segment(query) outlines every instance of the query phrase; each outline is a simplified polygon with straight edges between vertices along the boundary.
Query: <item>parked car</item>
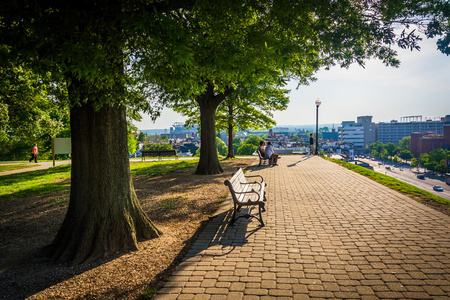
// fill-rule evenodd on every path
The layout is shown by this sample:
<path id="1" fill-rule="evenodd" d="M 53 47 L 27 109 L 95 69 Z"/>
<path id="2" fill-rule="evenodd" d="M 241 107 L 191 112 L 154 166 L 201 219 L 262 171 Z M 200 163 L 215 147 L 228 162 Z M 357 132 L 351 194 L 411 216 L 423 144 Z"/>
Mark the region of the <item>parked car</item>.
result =
<path id="1" fill-rule="evenodd" d="M 378 165 L 380 165 L 380 166 L 384 164 L 381 162 L 379 162 Z"/>
<path id="2" fill-rule="evenodd" d="M 385 168 L 386 170 L 390 170 L 391 169 L 390 166 L 386 166 Z"/>
<path id="3" fill-rule="evenodd" d="M 418 174 L 417 177 L 419 179 L 425 179 L 425 176 L 422 174 Z"/>
<path id="4" fill-rule="evenodd" d="M 443 190 L 444 189 L 440 186 L 436 185 L 434 187 L 433 185 L 433 190 L 442 192 Z"/>

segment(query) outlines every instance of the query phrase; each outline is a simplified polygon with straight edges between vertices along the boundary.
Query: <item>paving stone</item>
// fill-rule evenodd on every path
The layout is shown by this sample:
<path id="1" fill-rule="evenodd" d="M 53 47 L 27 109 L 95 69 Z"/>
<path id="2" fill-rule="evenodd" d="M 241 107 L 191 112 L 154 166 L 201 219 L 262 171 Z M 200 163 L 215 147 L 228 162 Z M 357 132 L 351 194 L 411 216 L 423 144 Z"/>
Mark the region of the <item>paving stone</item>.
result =
<path id="1" fill-rule="evenodd" d="M 231 292 L 227 294 L 226 299 L 231 300 L 238 300 L 243 299 L 244 295 L 242 292 Z"/>
<path id="2" fill-rule="evenodd" d="M 155 299 L 275 299 L 382 299 L 450 299 L 450 217 L 430 209 L 423 205 L 362 176 L 315 156 L 308 158 L 303 155 L 282 156 L 277 167 L 253 167 L 246 174 L 261 175 L 265 178 L 268 202 L 263 216 L 266 226 L 261 228 L 256 220 L 239 219 L 233 227 L 229 227 L 231 212 L 211 220 L 163 288 L 159 291 Z"/>
<path id="3" fill-rule="evenodd" d="M 229 288 L 230 291 L 234 291 L 239 292 L 244 291 L 246 284 L 242 282 L 232 282 Z"/>
<path id="4" fill-rule="evenodd" d="M 193 299 L 196 300 L 209 300 L 211 297 L 211 295 L 205 294 L 198 294 L 194 295 Z"/>

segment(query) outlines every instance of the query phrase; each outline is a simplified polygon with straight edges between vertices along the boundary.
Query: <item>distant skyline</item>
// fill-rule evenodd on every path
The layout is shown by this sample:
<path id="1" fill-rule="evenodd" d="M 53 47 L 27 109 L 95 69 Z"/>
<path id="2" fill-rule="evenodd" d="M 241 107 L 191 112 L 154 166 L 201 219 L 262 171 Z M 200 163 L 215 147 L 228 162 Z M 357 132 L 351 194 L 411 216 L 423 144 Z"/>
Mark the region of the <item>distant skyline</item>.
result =
<path id="1" fill-rule="evenodd" d="M 348 69 L 342 69 L 337 66 L 328 71 L 322 70 L 316 74 L 317 81 L 312 83 L 308 86 L 301 86 L 296 90 L 297 82 L 290 82 L 286 88 L 290 89 L 290 103 L 287 110 L 274 112 L 274 118 L 278 126 L 289 125 L 302 125 L 315 124 L 316 112 L 315 102 L 318 97 L 323 102 L 319 108 L 319 124 L 336 124 L 336 128 L 344 121 L 355 121 L 358 116 L 373 116 L 373 122 L 388 122 L 405 116 L 442 117 L 450 114 L 450 56 L 445 55 L 438 51 L 434 40 L 425 40 L 420 43 L 421 51 L 414 51 L 398 49 L 398 54 L 401 64 L 399 68 L 386 67 L 379 60 L 371 60 L 366 63 L 365 69 L 357 65 L 353 65 Z M 185 118 L 181 115 L 169 109 L 164 109 L 160 117 L 153 123 L 148 116 L 142 114 L 143 121 L 134 123 L 140 129 L 159 129 L 170 128 L 174 122 L 184 122 Z"/>

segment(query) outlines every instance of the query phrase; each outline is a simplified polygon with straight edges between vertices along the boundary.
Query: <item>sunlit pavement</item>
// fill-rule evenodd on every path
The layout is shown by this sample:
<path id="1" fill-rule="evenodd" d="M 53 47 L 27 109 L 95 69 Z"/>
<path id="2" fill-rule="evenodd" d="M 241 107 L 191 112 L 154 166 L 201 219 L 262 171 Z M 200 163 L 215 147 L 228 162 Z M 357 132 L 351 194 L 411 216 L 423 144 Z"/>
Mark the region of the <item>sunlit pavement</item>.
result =
<path id="1" fill-rule="evenodd" d="M 215 218 L 211 220 L 162 289 L 158 293 L 155 299 L 263 299 L 277 297 L 306 299 L 450 299 L 450 217 L 429 208 L 411 199 L 358 174 L 318 157 L 292 156 L 283 156 L 276 167 L 256 166 L 245 174 L 262 175 L 267 183 L 267 210 L 263 215 L 266 227 L 260 227 L 256 219 L 239 219 L 236 226 L 229 227 L 231 203 L 226 202 Z"/>

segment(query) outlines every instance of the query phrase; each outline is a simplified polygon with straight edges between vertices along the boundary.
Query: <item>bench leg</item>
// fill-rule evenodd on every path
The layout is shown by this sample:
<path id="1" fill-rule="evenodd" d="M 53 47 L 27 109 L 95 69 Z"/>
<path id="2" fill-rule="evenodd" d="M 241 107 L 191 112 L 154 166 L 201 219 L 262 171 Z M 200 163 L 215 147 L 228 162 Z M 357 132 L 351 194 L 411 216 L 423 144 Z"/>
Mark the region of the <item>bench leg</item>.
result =
<path id="1" fill-rule="evenodd" d="M 264 203 L 261 203 L 261 205 L 259 205 L 259 218 L 256 218 L 259 220 L 261 228 L 263 226 L 265 226 L 265 225 L 262 218 L 262 212 L 265 212 Z"/>
<path id="2" fill-rule="evenodd" d="M 231 220 L 230 222 L 230 226 L 233 226 L 235 221 L 236 221 L 236 204 L 234 203 L 233 215 Z"/>
<path id="3" fill-rule="evenodd" d="M 259 217 L 255 215 L 251 215 L 247 213 L 236 217 L 236 211 L 240 211 L 238 210 L 242 207 L 235 204 L 234 205 L 233 215 L 230 222 L 230 226 L 233 226 L 236 220 L 240 218 L 247 218 L 245 219 L 253 218 L 257 219 L 260 223 L 260 225 L 261 227 L 266 226 L 265 225 L 262 218 L 262 212 L 265 212 L 265 207 L 264 209 L 265 203 L 262 202 L 258 204 L 259 216 Z"/>

